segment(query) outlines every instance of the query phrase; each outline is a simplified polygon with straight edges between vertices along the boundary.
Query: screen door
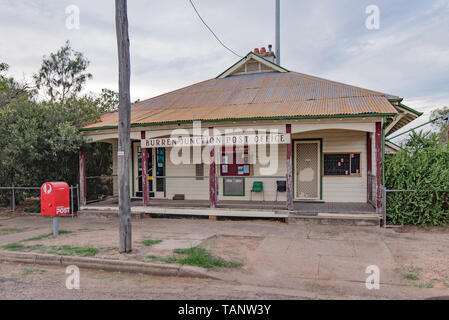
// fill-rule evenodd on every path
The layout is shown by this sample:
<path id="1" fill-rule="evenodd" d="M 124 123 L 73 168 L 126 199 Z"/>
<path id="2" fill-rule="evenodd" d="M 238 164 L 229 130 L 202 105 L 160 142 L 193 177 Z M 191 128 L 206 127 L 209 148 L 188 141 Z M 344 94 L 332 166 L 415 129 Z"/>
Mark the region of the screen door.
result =
<path id="1" fill-rule="evenodd" d="M 295 199 L 300 200 L 320 200 L 320 141 L 295 141 Z"/>

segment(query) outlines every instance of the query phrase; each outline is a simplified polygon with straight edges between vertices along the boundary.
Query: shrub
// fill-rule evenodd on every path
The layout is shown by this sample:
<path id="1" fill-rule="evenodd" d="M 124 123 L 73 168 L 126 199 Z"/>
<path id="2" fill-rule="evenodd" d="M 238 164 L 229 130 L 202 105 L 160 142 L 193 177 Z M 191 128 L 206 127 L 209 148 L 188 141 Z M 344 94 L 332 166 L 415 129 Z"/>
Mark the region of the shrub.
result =
<path id="1" fill-rule="evenodd" d="M 390 223 L 402 225 L 410 224 L 419 225 L 446 226 L 449 222 L 449 149 L 439 142 L 437 135 L 430 133 L 413 133 L 411 137 L 399 152 L 394 155 L 387 155 L 385 161 L 385 184 L 388 190 L 408 190 L 408 192 L 387 193 L 387 218 Z"/>

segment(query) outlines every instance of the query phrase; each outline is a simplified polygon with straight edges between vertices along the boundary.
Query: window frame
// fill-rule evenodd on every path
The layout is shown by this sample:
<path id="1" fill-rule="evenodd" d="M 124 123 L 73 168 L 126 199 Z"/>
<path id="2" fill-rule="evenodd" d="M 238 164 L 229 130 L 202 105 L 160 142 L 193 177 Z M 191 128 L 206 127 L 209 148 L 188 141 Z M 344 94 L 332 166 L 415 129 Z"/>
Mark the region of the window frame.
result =
<path id="1" fill-rule="evenodd" d="M 322 169 L 322 176 L 324 177 L 337 178 L 343 178 L 341 177 L 350 178 L 356 177 L 360 178 L 363 177 L 362 172 L 362 158 L 363 152 L 323 152 L 322 161 L 323 164 Z M 325 172 L 325 155 L 349 155 L 349 174 L 347 175 L 326 175 Z M 355 154 L 354 155 L 358 154 L 360 158 L 359 168 L 359 172 L 358 174 L 356 173 L 352 174 L 351 171 L 351 154 Z"/>

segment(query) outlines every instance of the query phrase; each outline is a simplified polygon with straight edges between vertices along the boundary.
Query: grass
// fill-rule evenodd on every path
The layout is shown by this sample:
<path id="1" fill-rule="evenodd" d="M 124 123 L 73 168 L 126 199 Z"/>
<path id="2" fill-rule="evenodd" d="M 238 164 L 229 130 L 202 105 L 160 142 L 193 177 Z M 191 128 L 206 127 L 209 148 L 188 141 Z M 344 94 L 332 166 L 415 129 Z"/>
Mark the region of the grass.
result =
<path id="1" fill-rule="evenodd" d="M 434 288 L 434 285 L 431 283 L 423 283 L 415 285 L 415 287 L 422 288 Z"/>
<path id="2" fill-rule="evenodd" d="M 140 278 L 136 279 L 136 282 L 141 283 L 145 283 L 149 281 L 149 279 L 145 277 Z"/>
<path id="3" fill-rule="evenodd" d="M 187 249 L 176 249 L 173 251 L 176 256 L 166 257 L 162 257 L 148 256 L 147 258 L 163 262 L 170 263 L 174 263 L 184 265 L 200 266 L 201 267 L 210 269 L 215 268 L 237 268 L 242 266 L 244 264 L 228 261 L 227 261 L 219 257 L 212 256 L 212 254 L 203 248 L 195 247 Z"/>
<path id="4" fill-rule="evenodd" d="M 415 281 L 420 279 L 418 275 L 410 273 L 406 273 L 408 274 L 403 274 L 402 277 L 407 280 L 410 280 Z"/>
<path id="5" fill-rule="evenodd" d="M 146 240 L 142 240 L 141 243 L 146 246 L 152 246 L 156 244 L 160 243 L 164 240 L 160 240 L 144 239 Z"/>
<path id="6" fill-rule="evenodd" d="M 402 274 L 402 277 L 407 280 L 416 281 L 420 279 L 420 274 L 422 270 L 422 268 L 413 265 L 409 265 L 407 269 L 408 272 L 404 274 Z"/>
<path id="7" fill-rule="evenodd" d="M 80 256 L 94 256 L 98 254 L 99 250 L 96 248 L 90 246 L 76 247 L 71 246 L 67 245 L 64 245 L 60 246 L 52 246 L 46 247 L 45 253 L 46 252 L 47 253 L 59 255 Z"/>
<path id="8" fill-rule="evenodd" d="M 16 243 L 10 243 L 3 246 L 1 247 L 4 249 L 11 251 L 24 251 L 26 252 L 39 250 L 43 245 L 38 244 L 30 246 L 27 246 L 20 243 L 14 242 Z"/>
<path id="9" fill-rule="evenodd" d="M 80 256 L 95 256 L 99 251 L 97 248 L 84 246 L 85 247 L 75 247 L 67 245 L 55 246 L 45 246 L 41 244 L 37 244 L 28 246 L 20 243 L 12 243 L 2 246 L 2 248 L 11 251 L 23 251 L 27 252 L 34 251 L 59 255 Z"/>
<path id="10" fill-rule="evenodd" d="M 25 277 L 31 274 L 42 274 L 46 272 L 46 270 L 39 269 L 35 268 L 37 269 L 25 269 L 22 274 L 22 277 Z"/>
<path id="11" fill-rule="evenodd" d="M 0 228 L 0 235 L 4 235 L 12 233 L 20 232 L 26 230 L 23 228 Z"/>
<path id="12" fill-rule="evenodd" d="M 36 241 L 51 237 L 52 235 L 53 237 L 53 233 L 48 233 L 46 234 L 42 234 L 38 236 L 30 238 L 21 241 L 27 242 L 28 241 Z M 71 231 L 63 230 L 59 230 L 59 235 L 65 234 L 69 234 L 74 233 Z"/>
<path id="13" fill-rule="evenodd" d="M 119 274 L 120 275 L 111 275 L 113 276 L 102 274 L 98 274 L 100 275 L 89 275 L 88 278 L 100 280 L 105 280 L 118 281 L 123 280 L 123 276 Z"/>

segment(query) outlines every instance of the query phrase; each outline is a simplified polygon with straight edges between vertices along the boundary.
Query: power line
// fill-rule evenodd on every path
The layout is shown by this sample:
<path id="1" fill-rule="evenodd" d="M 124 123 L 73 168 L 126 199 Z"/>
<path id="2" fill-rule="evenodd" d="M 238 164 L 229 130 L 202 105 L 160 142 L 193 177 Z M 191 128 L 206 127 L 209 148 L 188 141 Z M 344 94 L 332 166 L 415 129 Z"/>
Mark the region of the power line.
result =
<path id="1" fill-rule="evenodd" d="M 214 32 L 207 24 L 203 19 L 193 3 L 192 0 L 189 0 L 190 3 L 199 18 L 202 22 L 213 35 L 220 44 L 226 49 L 235 55 L 241 58 L 243 58 L 244 57 L 238 54 L 234 51 L 225 45 Z"/>

